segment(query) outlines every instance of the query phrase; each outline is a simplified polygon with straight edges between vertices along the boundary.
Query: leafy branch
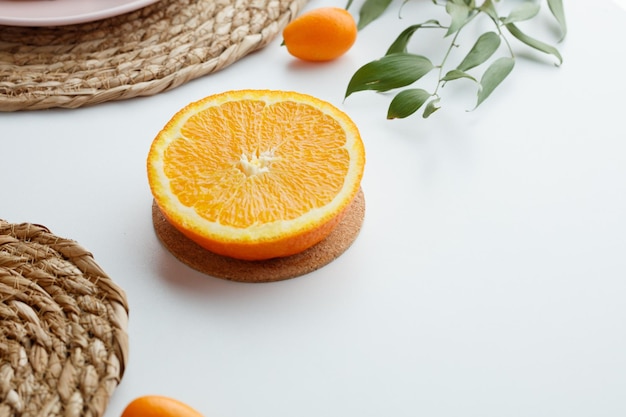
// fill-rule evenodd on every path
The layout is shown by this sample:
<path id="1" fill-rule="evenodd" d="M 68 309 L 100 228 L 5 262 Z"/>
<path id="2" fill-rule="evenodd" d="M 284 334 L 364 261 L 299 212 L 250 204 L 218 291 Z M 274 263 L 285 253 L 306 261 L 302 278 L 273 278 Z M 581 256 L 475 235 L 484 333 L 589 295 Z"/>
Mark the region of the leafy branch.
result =
<path id="1" fill-rule="evenodd" d="M 496 5 L 501 0 L 484 0 L 480 5 L 474 0 L 431 0 L 435 6 L 443 6 L 450 22 L 445 25 L 434 19 L 412 25 L 403 30 L 380 59 L 367 63 L 355 72 L 348 85 L 345 98 L 358 91 L 370 90 L 385 92 L 410 86 L 432 71 L 437 71 L 437 81 L 432 91 L 421 88 L 407 88 L 400 91 L 394 96 L 389 106 L 387 119 L 408 117 L 421 109 L 423 118 L 427 118 L 440 108 L 441 99 L 439 91 L 446 83 L 463 79 L 472 81 L 477 87 L 477 98 L 474 109 L 486 100 L 513 70 L 515 63 L 515 55 L 507 36 L 511 36 L 530 48 L 552 56 L 558 65 L 562 64 L 563 59 L 557 48 L 528 35 L 518 27 L 518 23 L 532 20 L 539 15 L 541 5 L 539 0 L 525 0 L 516 2 L 516 6 L 507 15 L 501 15 Z M 436 65 L 425 56 L 408 52 L 408 45 L 416 32 L 431 29 L 444 31 L 444 38 L 450 41 L 440 64 Z M 454 66 L 450 63 L 452 51 L 459 46 L 458 42 L 461 32 L 480 16 L 486 17 L 493 25 L 493 29 L 482 33 L 476 40 L 467 54 Z M 366 0 L 360 8 L 358 26 L 361 30 L 382 15 L 393 0 Z M 561 32 L 561 40 L 566 36 L 567 28 L 562 0 L 545 0 L 552 16 Z M 496 52 L 500 49 L 504 42 L 504 56 L 495 57 Z M 479 77 L 471 74 L 479 69 L 485 69 Z M 347 9 L 351 6 L 352 0 L 348 1 Z"/>

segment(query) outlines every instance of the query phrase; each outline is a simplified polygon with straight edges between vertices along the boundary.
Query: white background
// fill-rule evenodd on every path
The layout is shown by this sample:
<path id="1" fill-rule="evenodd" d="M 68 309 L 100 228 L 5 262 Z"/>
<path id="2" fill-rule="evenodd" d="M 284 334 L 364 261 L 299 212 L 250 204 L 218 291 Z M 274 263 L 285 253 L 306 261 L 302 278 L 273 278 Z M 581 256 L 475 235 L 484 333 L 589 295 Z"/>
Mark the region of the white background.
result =
<path id="1" fill-rule="evenodd" d="M 569 34 L 560 48 L 565 62 L 558 68 L 551 57 L 528 50 L 512 40 L 519 55 L 512 75 L 474 112 L 475 87 L 465 82 L 443 88 L 442 109 L 429 119 L 385 120 L 390 95 L 362 92 L 342 100 L 349 78 L 362 64 L 381 57 L 402 28 L 431 18 L 432 3 L 426 0 L 408 3 L 398 19 L 400 3 L 394 3 L 384 17 L 362 31 L 353 49 L 338 61 L 316 65 L 294 61 L 280 45 L 281 39 L 221 71 L 159 95 L 71 110 L 0 113 L 0 219 L 44 224 L 56 234 L 77 240 L 127 293 L 130 306 L 130 362 L 108 408 L 107 417 L 118 416 L 129 401 L 143 394 L 163 394 L 185 401 L 209 417 L 383 417 L 614 417 L 626 415 L 626 133 L 625 122 L 626 12 L 607 0 L 566 0 Z M 241 284 L 205 276 L 181 264 L 160 245 L 151 227 L 151 198 L 145 174 L 145 160 L 152 138 L 174 113 L 189 102 L 215 92 L 242 88 L 298 90 L 330 101 L 349 114 L 359 126 L 368 153 L 363 185 L 367 203 L 366 219 L 358 239 L 344 255 L 326 267 L 297 279 L 268 284 Z M 410 51 L 431 56 L 441 50 L 439 35 L 414 40 Z M 307 9 L 343 2 L 312 0 Z M 553 44 L 557 34 L 548 30 L 541 38 Z"/>

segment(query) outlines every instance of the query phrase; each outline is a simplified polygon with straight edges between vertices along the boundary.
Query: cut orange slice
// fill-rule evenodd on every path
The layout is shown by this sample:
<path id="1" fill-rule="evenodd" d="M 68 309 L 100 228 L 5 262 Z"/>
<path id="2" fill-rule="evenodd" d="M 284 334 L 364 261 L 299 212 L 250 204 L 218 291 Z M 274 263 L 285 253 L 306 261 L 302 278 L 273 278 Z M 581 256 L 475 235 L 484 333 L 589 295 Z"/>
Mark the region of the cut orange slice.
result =
<path id="1" fill-rule="evenodd" d="M 331 104 L 311 96 L 295 92 L 264 90 L 239 90 L 213 95 L 186 106 L 171 119 L 153 141 L 147 160 L 148 179 L 155 202 L 168 222 L 190 239 L 209 251 L 222 255 L 245 260 L 260 260 L 292 255 L 304 251 L 322 240 L 331 232 L 359 191 L 365 163 L 365 151 L 357 127 L 347 115 Z"/>

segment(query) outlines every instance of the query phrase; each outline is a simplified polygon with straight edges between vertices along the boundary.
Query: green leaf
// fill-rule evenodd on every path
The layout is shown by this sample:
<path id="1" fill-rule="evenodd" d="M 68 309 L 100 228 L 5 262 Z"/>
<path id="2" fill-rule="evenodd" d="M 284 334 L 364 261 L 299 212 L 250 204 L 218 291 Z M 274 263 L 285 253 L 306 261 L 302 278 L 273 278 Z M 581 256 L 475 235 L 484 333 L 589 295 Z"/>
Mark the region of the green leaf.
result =
<path id="1" fill-rule="evenodd" d="M 444 77 L 440 80 L 445 81 L 452 81 L 458 79 L 464 78 L 469 79 L 475 82 L 478 82 L 474 77 L 467 73 L 463 71 L 456 69 L 455 69 L 446 73 Z"/>
<path id="2" fill-rule="evenodd" d="M 448 2 L 458 4 L 456 5 L 468 6 L 468 7 L 474 2 L 471 0 L 447 0 Z"/>
<path id="3" fill-rule="evenodd" d="M 415 113 L 431 96 L 432 94 L 423 89 L 408 89 L 403 91 L 402 91 L 395 96 L 390 104 L 387 115 L 387 119 L 405 118 Z"/>
<path id="4" fill-rule="evenodd" d="M 533 1 L 524 1 L 511 11 L 509 15 L 501 20 L 504 24 L 523 21 L 531 19 L 537 15 L 540 10 L 540 4 Z"/>
<path id="5" fill-rule="evenodd" d="M 422 27 L 429 25 L 436 25 L 437 27 L 441 27 L 440 23 L 436 20 L 432 19 L 420 24 L 412 25 L 405 29 L 396 39 L 389 48 L 385 54 L 388 55 L 394 53 L 402 53 L 407 52 L 407 46 L 411 38 L 416 31 Z"/>
<path id="6" fill-rule="evenodd" d="M 357 27 L 360 30 L 364 28 L 383 14 L 383 13 L 388 7 L 392 0 L 365 0 L 359 11 L 359 19 Z"/>
<path id="7" fill-rule="evenodd" d="M 493 55 L 500 45 L 501 41 L 500 36 L 494 32 L 486 32 L 480 36 L 467 55 L 456 68 L 462 71 L 466 71 L 479 65 L 485 62 Z"/>
<path id="8" fill-rule="evenodd" d="M 515 56 L 508 39 L 509 34 L 528 47 L 555 57 L 559 66 L 563 61 L 558 49 L 526 34 L 518 28 L 517 23 L 538 18 L 543 0 L 520 0 L 508 2 L 507 6 L 513 4 L 513 9 L 506 15 L 500 15 L 500 4 L 507 2 L 500 0 L 430 0 L 436 6 L 444 6 L 450 22 L 445 26 L 433 19 L 409 26 L 398 36 L 388 49 L 384 57 L 363 66 L 355 72 L 346 89 L 345 98 L 358 91 L 369 90 L 383 92 L 408 86 L 419 80 L 434 69 L 438 72 L 436 83 L 432 94 L 421 88 L 409 88 L 396 94 L 389 107 L 387 117 L 391 119 L 408 117 L 420 110 L 425 119 L 440 109 L 439 88 L 443 88 L 448 82 L 461 79 L 471 80 L 478 85 L 476 108 L 483 103 L 514 69 Z M 449 45 L 445 47 L 443 60 L 435 66 L 427 57 L 409 53 L 414 34 L 425 28 L 444 29 L 444 39 L 450 37 Z M 495 28 L 488 32 L 480 25 L 472 31 L 466 31 L 467 36 L 474 36 L 475 42 L 456 68 L 449 70 L 453 49 L 458 48 L 457 37 L 475 18 L 482 15 Z M 360 30 L 383 14 L 393 0 L 363 0 L 358 26 Z M 545 0 L 564 38 L 567 32 L 563 0 Z M 486 67 L 479 80 L 469 72 L 479 66 Z M 503 58 L 494 57 L 502 47 L 503 40 L 507 42 L 507 52 Z M 410 0 L 400 0 L 401 10 Z M 354 7 L 353 0 L 347 0 L 348 7 Z M 507 34 L 502 33 L 502 27 L 506 27 Z M 551 21 L 550 26 L 557 26 Z"/>
<path id="9" fill-rule="evenodd" d="M 558 66 L 562 63 L 563 59 L 558 50 L 554 47 L 545 43 L 535 39 L 525 34 L 516 26 L 512 23 L 505 24 L 505 26 L 510 33 L 516 38 L 525 44 L 539 51 L 555 56 L 558 60 Z"/>
<path id="10" fill-rule="evenodd" d="M 493 21 L 497 23 L 499 19 L 498 13 L 492 1 L 493 0 L 485 0 L 485 1 L 480 7 L 480 11 L 481 11 L 487 14 Z"/>
<path id="11" fill-rule="evenodd" d="M 495 89 L 509 74 L 512 70 L 515 62 L 513 58 L 507 57 L 502 57 L 493 62 L 487 69 L 483 75 L 480 82 L 480 87 L 478 93 L 478 99 L 475 107 L 478 107 Z"/>
<path id="12" fill-rule="evenodd" d="M 423 113 L 423 118 L 426 119 L 436 111 L 440 109 L 439 103 L 441 98 L 437 97 L 427 103 Z"/>
<path id="13" fill-rule="evenodd" d="M 434 66 L 428 58 L 418 55 L 403 53 L 398 53 L 385 56 L 380 59 L 366 64 L 357 70 L 352 77 L 348 85 L 345 97 L 347 97 L 354 92 L 366 90 L 385 91 L 409 85 L 416 81 L 432 70 Z"/>
<path id="14" fill-rule="evenodd" d="M 446 2 L 446 11 L 451 17 L 451 22 L 447 32 L 445 36 L 449 36 L 449 35 L 458 31 L 469 20 L 471 9 L 462 1 L 455 1 L 451 0 Z"/>
<path id="15" fill-rule="evenodd" d="M 567 26 L 564 9 L 563 5 L 562 0 L 548 0 L 548 4 L 549 8 L 553 15 L 556 19 L 560 27 L 562 34 L 561 40 L 563 40 L 567 33 Z"/>

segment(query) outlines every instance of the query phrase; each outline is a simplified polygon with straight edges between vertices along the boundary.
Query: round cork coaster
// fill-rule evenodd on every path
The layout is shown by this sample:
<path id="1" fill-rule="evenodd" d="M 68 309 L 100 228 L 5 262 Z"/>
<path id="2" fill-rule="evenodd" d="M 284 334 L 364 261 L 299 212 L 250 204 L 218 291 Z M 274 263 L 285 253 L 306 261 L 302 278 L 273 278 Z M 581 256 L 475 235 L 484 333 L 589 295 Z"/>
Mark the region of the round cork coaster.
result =
<path id="1" fill-rule="evenodd" d="M 305 4 L 307 0 L 161 0 L 135 11 L 92 22 L 61 26 L 43 27 L 0 26 L 0 111 L 34 110 L 57 107 L 74 108 L 110 101 L 157 94 L 224 68 L 248 54 L 265 46 L 279 35 L 288 22 L 293 19 Z"/>
<path id="2" fill-rule="evenodd" d="M 187 238 L 170 224 L 165 218 L 154 201 L 152 207 L 152 215 L 153 223 L 156 234 L 165 247 L 179 260 L 195 270 L 214 277 L 234 281 L 253 283 L 273 282 L 298 277 L 314 271 L 326 265 L 341 255 L 352 245 L 359 233 L 364 220 L 365 210 L 364 192 L 360 190 L 341 221 L 326 239 L 316 245 L 301 253 L 287 257 L 260 261 L 245 261 L 222 256 L 206 250 Z"/>
<path id="3" fill-rule="evenodd" d="M 90 253 L 73 241 L 56 236 L 43 226 L 28 223 L 12 224 L 0 219 L 0 416 L 103 416 L 110 397 L 122 378 L 128 358 L 128 338 L 127 334 L 128 306 L 125 292 L 113 282 L 96 263 Z"/>

